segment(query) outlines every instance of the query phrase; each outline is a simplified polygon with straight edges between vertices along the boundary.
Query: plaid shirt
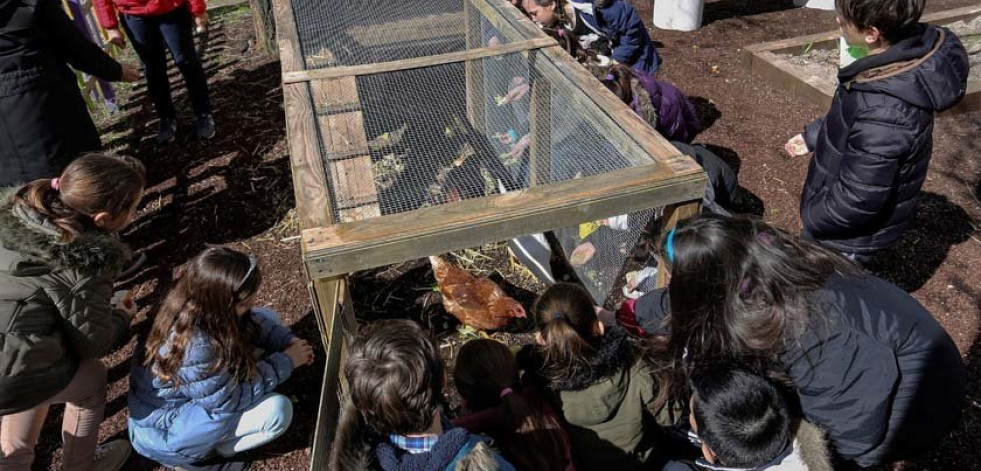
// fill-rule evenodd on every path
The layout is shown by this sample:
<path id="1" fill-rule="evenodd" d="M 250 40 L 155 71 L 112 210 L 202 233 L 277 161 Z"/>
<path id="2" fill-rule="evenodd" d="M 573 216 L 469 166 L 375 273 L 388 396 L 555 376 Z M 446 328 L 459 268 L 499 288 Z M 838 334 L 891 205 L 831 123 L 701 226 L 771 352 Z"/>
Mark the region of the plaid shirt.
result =
<path id="1" fill-rule="evenodd" d="M 395 446 L 411 454 L 417 454 L 429 452 L 434 447 L 440 436 L 434 435 L 409 437 L 395 434 L 391 434 L 389 437 L 390 442 Z"/>

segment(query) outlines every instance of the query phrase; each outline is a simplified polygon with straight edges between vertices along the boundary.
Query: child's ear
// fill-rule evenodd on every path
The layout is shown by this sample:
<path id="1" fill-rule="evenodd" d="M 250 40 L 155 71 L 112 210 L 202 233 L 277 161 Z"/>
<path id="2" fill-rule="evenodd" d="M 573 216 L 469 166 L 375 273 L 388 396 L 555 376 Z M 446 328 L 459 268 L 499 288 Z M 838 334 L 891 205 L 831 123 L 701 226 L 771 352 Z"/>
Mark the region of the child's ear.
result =
<path id="1" fill-rule="evenodd" d="M 716 456 L 714 452 L 709 448 L 707 444 L 703 441 L 702 446 L 702 452 L 705 459 L 711 464 L 716 464 Z"/>
<path id="2" fill-rule="evenodd" d="M 107 212 L 99 212 L 92 216 L 93 221 L 95 225 L 101 229 L 106 229 L 111 222 L 115 219 Z"/>
<path id="3" fill-rule="evenodd" d="M 535 333 L 535 342 L 540 346 L 545 346 L 545 342 L 543 337 L 540 331 L 539 331 Z"/>
<path id="4" fill-rule="evenodd" d="M 863 32 L 864 39 L 867 44 L 871 46 L 875 46 L 880 45 L 883 39 L 880 32 L 875 26 L 869 28 Z"/>

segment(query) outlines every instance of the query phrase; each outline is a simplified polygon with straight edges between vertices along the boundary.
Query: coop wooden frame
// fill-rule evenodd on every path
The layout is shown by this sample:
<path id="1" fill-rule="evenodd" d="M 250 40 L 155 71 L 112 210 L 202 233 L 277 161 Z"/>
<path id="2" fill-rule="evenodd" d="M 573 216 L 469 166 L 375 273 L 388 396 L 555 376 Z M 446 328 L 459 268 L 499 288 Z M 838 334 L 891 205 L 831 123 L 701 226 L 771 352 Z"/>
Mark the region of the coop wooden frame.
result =
<path id="1" fill-rule="evenodd" d="M 742 52 L 742 62 L 751 72 L 788 91 L 803 97 L 808 101 L 822 109 L 829 109 L 837 86 L 834 82 L 816 80 L 812 77 L 808 77 L 779 56 L 789 54 L 800 55 L 806 49 L 833 49 L 838 47 L 839 31 L 827 32 L 764 43 L 744 48 Z M 976 17 L 981 14 L 981 6 L 970 6 L 956 9 L 937 12 L 923 16 L 922 21 L 927 23 L 941 25 Z M 942 114 L 954 114 L 981 109 L 981 79 L 968 82 L 967 92 L 964 99 L 956 106 Z"/>
<path id="2" fill-rule="evenodd" d="M 664 225 L 670 226 L 697 213 L 707 178 L 694 160 L 680 153 L 505 0 L 463 0 L 467 48 L 465 53 L 358 66 L 307 70 L 301 49 L 291 0 L 273 0 L 281 62 L 288 142 L 304 260 L 310 280 L 310 292 L 327 357 L 310 470 L 325 470 L 341 398 L 347 389 L 339 370 L 345 353 L 345 333 L 352 332 L 356 323 L 345 275 L 354 271 L 503 240 L 525 234 L 564 227 L 641 209 L 665 207 Z M 405 213 L 379 216 L 369 194 L 337 201 L 337 188 L 328 188 L 328 175 L 340 161 L 356 166 L 365 149 L 357 146 L 322 157 L 319 126 L 330 125 L 318 120 L 318 111 L 357 112 L 359 104 L 333 102 L 329 90 L 315 90 L 309 81 L 328 76 L 341 81 L 345 77 L 456 61 L 466 63 L 467 120 L 474 129 L 483 130 L 483 95 L 481 71 L 474 59 L 497 54 L 495 50 L 481 47 L 478 38 L 470 38 L 468 24 L 485 18 L 504 35 L 509 52 L 524 54 L 546 80 L 532 80 L 530 124 L 536 135 L 548 138 L 551 87 L 558 87 L 569 97 L 589 124 L 600 130 L 637 167 L 567 182 L 542 184 L 538 176 L 547 171 L 547 159 L 537 158 L 545 147 L 538 141 L 530 147 L 531 185 L 528 189 L 421 209 Z M 346 212 L 351 222 L 334 221 L 335 208 Z M 443 30 L 433 30 L 433 38 L 448 34 Z M 412 28 L 413 34 L 422 35 L 424 31 Z"/>

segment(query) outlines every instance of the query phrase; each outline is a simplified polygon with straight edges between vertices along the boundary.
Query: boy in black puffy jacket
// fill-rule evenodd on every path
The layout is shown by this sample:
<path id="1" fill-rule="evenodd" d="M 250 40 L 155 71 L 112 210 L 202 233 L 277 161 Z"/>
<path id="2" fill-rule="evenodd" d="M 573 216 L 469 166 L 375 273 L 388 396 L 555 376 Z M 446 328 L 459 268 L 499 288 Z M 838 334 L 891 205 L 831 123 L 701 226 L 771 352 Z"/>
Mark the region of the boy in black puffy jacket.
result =
<path id="1" fill-rule="evenodd" d="M 838 71 L 839 84 L 829 113 L 806 126 L 804 132 L 791 139 L 785 147 L 792 156 L 813 152 L 800 204 L 803 234 L 855 260 L 864 261 L 875 252 L 896 242 L 913 215 L 931 156 L 934 114 L 956 105 L 965 94 L 969 66 L 966 52 L 958 38 L 947 29 L 918 23 L 924 7 L 924 0 L 836 0 L 836 9 L 843 36 L 854 56 L 865 56 Z"/>

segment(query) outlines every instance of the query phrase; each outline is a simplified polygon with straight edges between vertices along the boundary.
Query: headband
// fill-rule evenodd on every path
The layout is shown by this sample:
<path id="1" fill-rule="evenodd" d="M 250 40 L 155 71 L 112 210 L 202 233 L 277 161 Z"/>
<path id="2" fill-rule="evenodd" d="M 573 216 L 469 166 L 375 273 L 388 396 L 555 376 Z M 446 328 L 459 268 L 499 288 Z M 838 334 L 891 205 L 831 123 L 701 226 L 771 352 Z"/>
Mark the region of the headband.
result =
<path id="1" fill-rule="evenodd" d="M 668 260 L 672 263 L 674 262 L 674 248 L 673 248 L 676 229 L 672 228 L 668 234 L 665 243 L 665 249 Z"/>

